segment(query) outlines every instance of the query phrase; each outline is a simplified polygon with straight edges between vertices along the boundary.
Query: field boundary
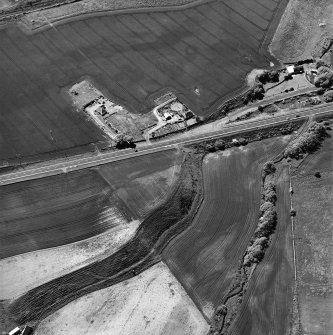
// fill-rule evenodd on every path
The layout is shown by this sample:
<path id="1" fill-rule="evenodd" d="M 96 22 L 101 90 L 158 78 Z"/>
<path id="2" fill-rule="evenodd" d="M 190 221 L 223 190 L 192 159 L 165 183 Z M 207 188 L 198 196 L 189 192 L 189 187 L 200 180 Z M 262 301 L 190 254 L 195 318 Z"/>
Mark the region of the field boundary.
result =
<path id="1" fill-rule="evenodd" d="M 67 23 L 75 21 L 79 21 L 85 19 L 93 17 L 118 15 L 127 14 L 148 13 L 170 11 L 179 11 L 195 7 L 212 1 L 214 0 L 196 0 L 187 4 L 167 6 L 153 7 L 135 7 L 124 9 L 101 9 L 88 11 L 85 13 L 80 13 L 76 14 L 74 13 L 60 17 L 50 22 L 46 21 L 45 25 L 35 28 L 31 28 L 23 21 L 18 22 L 18 25 L 24 33 L 29 34 L 34 34 L 54 27 L 53 26 L 61 25 Z"/>

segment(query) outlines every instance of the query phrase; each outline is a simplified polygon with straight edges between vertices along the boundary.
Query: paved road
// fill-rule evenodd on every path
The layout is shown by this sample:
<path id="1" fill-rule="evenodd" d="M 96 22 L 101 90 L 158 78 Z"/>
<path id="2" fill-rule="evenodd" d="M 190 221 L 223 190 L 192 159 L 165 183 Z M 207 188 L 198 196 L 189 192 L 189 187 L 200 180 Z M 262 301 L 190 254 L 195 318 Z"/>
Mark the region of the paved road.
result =
<path id="1" fill-rule="evenodd" d="M 162 151 L 169 150 L 175 148 L 179 145 L 190 144 L 223 136 L 232 135 L 236 135 L 246 131 L 267 127 L 268 126 L 282 124 L 289 121 L 294 120 L 306 119 L 307 117 L 315 115 L 328 114 L 333 111 L 333 105 L 321 105 L 298 111 L 292 112 L 287 115 L 272 117 L 264 120 L 252 121 L 238 125 L 231 124 L 218 131 L 207 133 L 201 136 L 196 135 L 185 138 L 168 140 L 157 142 L 153 144 L 141 147 L 137 153 L 132 149 L 128 149 L 120 151 L 97 154 L 93 156 L 82 158 L 73 158 L 63 162 L 51 162 L 45 166 L 41 167 L 28 167 L 22 170 L 7 173 L 0 176 L 0 185 L 5 185 L 55 175 L 92 167 L 112 162 L 136 157 Z"/>

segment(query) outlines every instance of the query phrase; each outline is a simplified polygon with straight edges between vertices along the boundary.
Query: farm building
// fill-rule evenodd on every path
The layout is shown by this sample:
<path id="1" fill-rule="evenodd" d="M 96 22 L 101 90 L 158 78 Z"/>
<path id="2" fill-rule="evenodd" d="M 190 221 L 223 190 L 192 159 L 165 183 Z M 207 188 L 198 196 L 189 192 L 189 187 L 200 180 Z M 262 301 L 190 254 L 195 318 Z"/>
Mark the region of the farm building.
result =
<path id="1" fill-rule="evenodd" d="M 291 65 L 286 67 L 287 73 L 291 75 L 296 74 L 300 74 L 304 73 L 304 69 L 303 65 L 293 66 L 295 65 Z"/>
<path id="2" fill-rule="evenodd" d="M 33 331 L 33 328 L 29 326 L 25 326 L 25 327 L 22 332 L 21 335 L 31 335 Z"/>
<path id="3" fill-rule="evenodd" d="M 21 331 L 22 330 L 18 327 L 15 328 L 7 334 L 11 335 L 31 335 L 33 331 L 33 328 L 29 326 L 25 326 L 23 330 Z"/>
<path id="4" fill-rule="evenodd" d="M 15 328 L 8 333 L 10 335 L 17 335 L 21 334 L 20 328 L 18 327 Z"/>

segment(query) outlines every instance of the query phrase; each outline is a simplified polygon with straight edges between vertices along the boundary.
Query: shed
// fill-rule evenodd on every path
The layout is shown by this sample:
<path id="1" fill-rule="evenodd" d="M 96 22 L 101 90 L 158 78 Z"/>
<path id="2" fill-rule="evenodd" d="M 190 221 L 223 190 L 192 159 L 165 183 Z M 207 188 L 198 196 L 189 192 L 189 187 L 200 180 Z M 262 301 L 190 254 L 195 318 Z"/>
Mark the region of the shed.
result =
<path id="1" fill-rule="evenodd" d="M 304 69 L 303 65 L 299 65 L 294 67 L 294 72 L 295 74 L 299 74 L 304 73 Z"/>
<path id="2" fill-rule="evenodd" d="M 21 335 L 31 335 L 33 331 L 33 328 L 29 326 L 25 326 L 24 330 L 23 330 Z"/>
<path id="3" fill-rule="evenodd" d="M 295 69 L 294 65 L 289 65 L 291 66 L 287 66 L 286 69 L 288 74 L 294 74 L 294 69 Z"/>
<path id="4" fill-rule="evenodd" d="M 21 334 L 20 328 L 18 327 L 15 328 L 9 332 L 9 335 L 17 335 Z"/>

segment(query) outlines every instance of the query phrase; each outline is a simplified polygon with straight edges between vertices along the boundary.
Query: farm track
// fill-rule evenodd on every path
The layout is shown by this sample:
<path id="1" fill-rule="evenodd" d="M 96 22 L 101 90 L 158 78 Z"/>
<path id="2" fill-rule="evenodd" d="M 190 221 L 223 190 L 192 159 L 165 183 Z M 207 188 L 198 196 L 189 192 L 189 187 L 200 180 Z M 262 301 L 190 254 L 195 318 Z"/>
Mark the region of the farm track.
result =
<path id="1" fill-rule="evenodd" d="M 202 115 L 209 115 L 212 105 L 242 86 L 246 74 L 254 67 L 264 67 L 268 65 L 266 57 L 258 52 L 258 47 L 262 42 L 268 30 L 268 24 L 279 3 L 270 0 L 265 4 L 256 0 L 235 2 L 225 0 L 215 1 L 178 11 L 164 11 L 145 13 L 132 13 L 86 18 L 82 20 L 56 25 L 54 29 L 44 30 L 32 35 L 26 35 L 16 27 L 12 26 L 0 31 L 0 74 L 3 78 L 0 84 L 2 107 L 0 130 L 1 135 L 0 152 L 2 157 L 14 159 L 46 153 L 60 154 L 61 150 L 90 150 L 93 142 L 102 147 L 108 144 L 107 138 L 84 114 L 73 111 L 64 89 L 86 76 L 91 78 L 109 96 L 135 112 L 145 112 L 150 109 L 149 96 L 162 88 L 171 87 L 186 101 L 191 101 L 190 106 L 194 111 Z M 200 88 L 200 96 L 196 96 L 193 91 L 196 86 Z"/>
<path id="2" fill-rule="evenodd" d="M 138 229 L 134 238 L 114 254 L 107 258 L 33 289 L 18 299 L 9 307 L 16 321 L 20 323 L 30 322 L 35 323 L 75 299 L 88 293 L 117 283 L 143 271 L 160 260 L 160 254 L 164 247 L 172 237 L 179 233 L 190 224 L 202 200 L 201 181 L 201 156 L 188 154 L 183 164 L 178 184 L 174 188 L 168 199 L 145 219 Z"/>
<path id="3" fill-rule="evenodd" d="M 288 166 L 284 166 L 280 169 L 277 185 L 277 208 L 278 222 L 276 230 L 272 237 L 271 245 L 268 248 L 264 258 L 257 266 L 251 277 L 248 287 L 243 299 L 242 305 L 236 318 L 229 330 L 228 334 L 245 334 L 253 335 L 270 334 L 283 335 L 289 333 L 290 307 L 292 303 L 293 274 L 292 253 L 292 241 L 289 211 L 290 211 L 290 201 L 288 171 Z"/>
<path id="4" fill-rule="evenodd" d="M 210 157 L 203 167 L 205 196 L 203 203 L 191 227 L 173 241 L 163 253 L 163 258 L 174 274 L 182 284 L 200 309 L 208 318 L 226 294 L 238 266 L 238 262 L 242 255 L 256 227 L 260 198 L 261 164 L 278 154 L 285 145 L 281 139 L 270 139 L 261 143 L 251 144 L 243 152 L 234 148 L 229 156 Z"/>

